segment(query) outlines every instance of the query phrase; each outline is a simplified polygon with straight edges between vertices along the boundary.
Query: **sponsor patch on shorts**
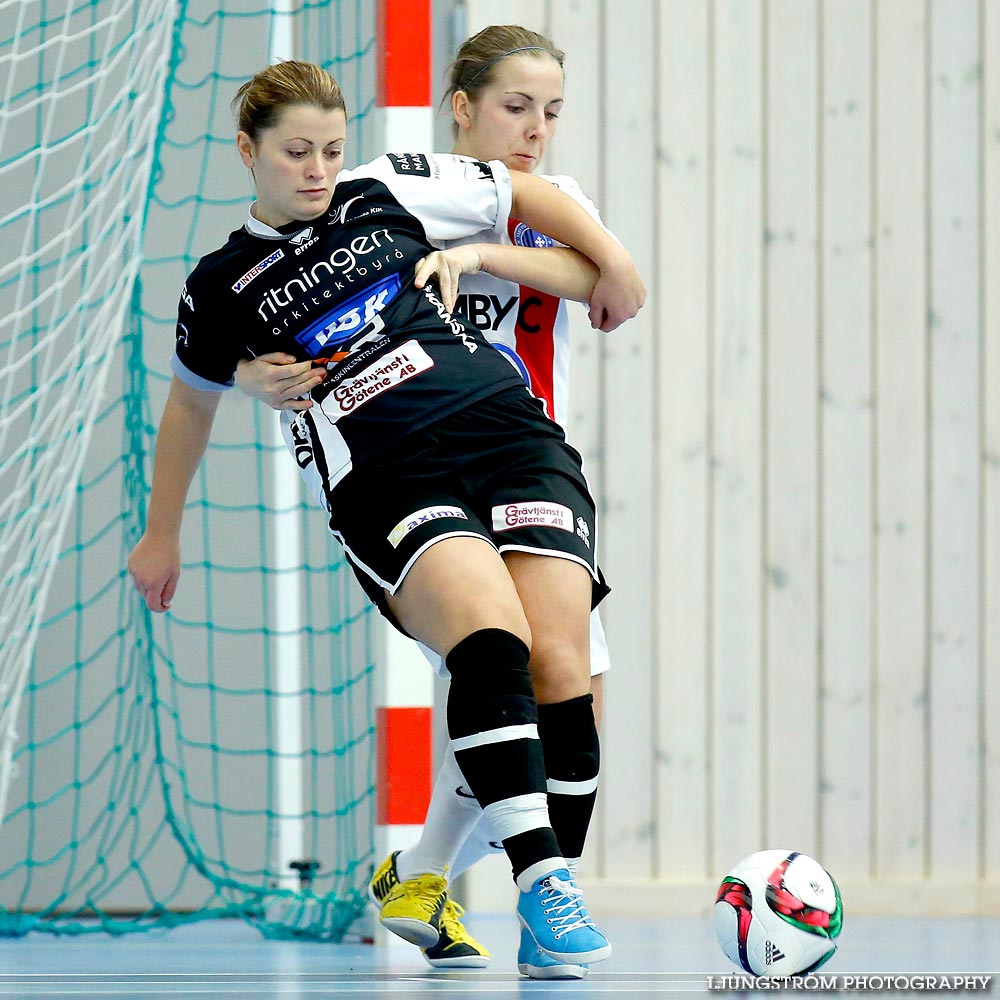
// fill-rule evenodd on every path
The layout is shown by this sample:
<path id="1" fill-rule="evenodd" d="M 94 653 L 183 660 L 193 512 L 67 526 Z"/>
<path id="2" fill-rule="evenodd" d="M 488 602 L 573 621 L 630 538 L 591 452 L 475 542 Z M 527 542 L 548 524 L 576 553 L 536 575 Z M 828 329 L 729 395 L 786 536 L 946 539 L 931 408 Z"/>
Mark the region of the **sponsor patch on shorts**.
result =
<path id="1" fill-rule="evenodd" d="M 434 361 L 416 341 L 410 341 L 401 345 L 393 351 L 383 354 L 374 362 L 353 376 L 345 378 L 333 387 L 320 404 L 324 414 L 333 423 L 384 392 L 433 367 Z"/>
<path id="2" fill-rule="evenodd" d="M 502 531 L 528 526 L 541 526 L 557 528 L 571 532 L 575 530 L 572 510 L 563 505 L 545 501 L 537 502 L 519 502 L 494 506 L 492 510 L 493 530 Z"/>
<path id="3" fill-rule="evenodd" d="M 443 518 L 458 518 L 468 520 L 467 514 L 461 509 L 456 507 L 443 506 L 439 507 L 427 507 L 409 514 L 394 527 L 386 538 L 395 549 L 408 534 L 422 524 Z"/>

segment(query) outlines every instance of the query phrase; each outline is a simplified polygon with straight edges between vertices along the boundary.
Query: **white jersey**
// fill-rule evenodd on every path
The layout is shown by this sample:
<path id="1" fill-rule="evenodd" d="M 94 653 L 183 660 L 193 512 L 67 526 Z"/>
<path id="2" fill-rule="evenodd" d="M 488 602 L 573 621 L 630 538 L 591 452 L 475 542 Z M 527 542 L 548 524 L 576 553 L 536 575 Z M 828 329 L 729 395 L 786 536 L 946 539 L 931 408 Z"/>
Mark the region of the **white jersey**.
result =
<path id="1" fill-rule="evenodd" d="M 516 368 L 533 393 L 545 404 L 546 412 L 565 429 L 569 413 L 570 335 L 567 301 L 537 290 L 484 273 L 461 278 L 456 311 L 479 330 Z M 475 242 L 489 242 L 527 247 L 562 246 L 547 235 L 538 233 L 512 217 L 503 232 L 484 233 L 454 241 L 451 245 Z M 607 231 L 596 207 L 573 178 L 566 176 L 543 176 L 575 200 Z"/>
<path id="2" fill-rule="evenodd" d="M 461 279 L 456 309 L 470 325 L 475 326 L 515 367 L 536 397 L 544 402 L 547 413 L 566 430 L 569 413 L 570 337 L 567 300 L 481 272 Z M 440 245 L 447 246 L 484 242 L 542 248 L 562 245 L 546 235 L 538 233 L 512 217 L 503 231 L 486 232 Z M 611 667 L 606 637 L 596 608 L 590 621 L 591 675 L 602 674 Z M 542 176 L 580 204 L 611 235 L 594 204 L 571 176 Z M 448 676 L 443 660 L 423 645 L 423 651 L 441 677 Z"/>

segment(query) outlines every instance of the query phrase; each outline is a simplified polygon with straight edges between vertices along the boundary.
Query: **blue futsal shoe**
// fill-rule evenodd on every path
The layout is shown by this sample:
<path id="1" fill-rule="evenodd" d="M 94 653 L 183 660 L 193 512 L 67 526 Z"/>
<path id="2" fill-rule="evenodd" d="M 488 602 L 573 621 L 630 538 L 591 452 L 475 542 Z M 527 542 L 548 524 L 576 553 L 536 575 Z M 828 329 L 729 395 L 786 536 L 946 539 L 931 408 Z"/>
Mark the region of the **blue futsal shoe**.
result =
<path id="1" fill-rule="evenodd" d="M 607 939 L 595 926 L 584 905 L 582 895 L 567 869 L 558 869 L 536 879 L 528 891 L 520 893 L 516 911 L 520 923 L 528 932 L 542 952 L 563 963 L 580 965 L 605 959 L 611 955 L 612 949 Z"/>
<path id="2" fill-rule="evenodd" d="M 521 928 L 517 961 L 517 967 L 520 974 L 529 978 L 541 980 L 556 979 L 583 979 L 590 969 L 586 964 L 572 964 L 553 958 L 540 950 L 534 939 L 526 928 Z"/>

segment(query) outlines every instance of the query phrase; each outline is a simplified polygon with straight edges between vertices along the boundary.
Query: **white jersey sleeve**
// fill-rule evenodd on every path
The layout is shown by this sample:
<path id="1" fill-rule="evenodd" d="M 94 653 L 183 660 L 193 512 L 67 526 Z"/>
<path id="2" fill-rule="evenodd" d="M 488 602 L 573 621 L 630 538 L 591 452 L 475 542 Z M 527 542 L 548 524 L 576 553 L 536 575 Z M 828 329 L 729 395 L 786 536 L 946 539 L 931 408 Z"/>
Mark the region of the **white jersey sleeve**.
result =
<path id="1" fill-rule="evenodd" d="M 544 179 L 548 181 L 565 193 L 585 209 L 588 213 L 602 228 L 609 235 L 621 246 L 621 241 L 605 224 L 595 204 L 583 191 L 579 184 L 574 178 L 567 175 L 540 175 Z M 561 246 L 557 241 L 552 241 Z"/>
<path id="2" fill-rule="evenodd" d="M 478 328 L 520 374 L 533 393 L 545 403 L 547 413 L 566 429 L 569 413 L 570 345 L 570 322 L 566 301 L 483 272 L 461 278 L 457 307 L 466 319 Z M 456 240 L 453 245 L 474 242 L 490 242 L 506 245 L 543 248 L 558 245 L 551 237 L 537 232 L 518 220 L 512 219 L 502 232 L 474 235 Z M 596 206 L 584 193 L 576 180 L 568 176 L 536 175 L 556 186 L 579 204 L 613 238 L 617 239 L 605 225 Z"/>
<path id="3" fill-rule="evenodd" d="M 496 239 L 505 233 L 512 203 L 511 181 L 508 169 L 501 161 L 484 162 L 452 154 L 390 154 L 375 158 L 371 163 L 341 173 L 345 179 L 371 178 L 384 184 L 401 207 L 421 222 L 427 239 L 435 246 L 477 234 L 484 240 Z"/>

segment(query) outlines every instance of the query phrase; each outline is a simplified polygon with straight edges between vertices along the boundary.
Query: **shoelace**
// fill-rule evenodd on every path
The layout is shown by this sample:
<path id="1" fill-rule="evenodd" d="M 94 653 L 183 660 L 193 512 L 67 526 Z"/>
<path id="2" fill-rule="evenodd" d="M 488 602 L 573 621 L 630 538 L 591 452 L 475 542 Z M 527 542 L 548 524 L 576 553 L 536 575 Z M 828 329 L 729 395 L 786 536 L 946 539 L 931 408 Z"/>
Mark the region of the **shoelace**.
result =
<path id="1" fill-rule="evenodd" d="M 558 939 L 576 929 L 591 928 L 595 926 L 583 904 L 581 891 L 574 883 L 561 880 L 555 877 L 549 877 L 539 891 L 543 901 L 543 911 L 549 918 L 549 923 L 554 925 L 553 936 Z"/>
<path id="2" fill-rule="evenodd" d="M 391 895 L 403 895 L 425 907 L 429 914 L 434 912 L 441 896 L 445 891 L 446 884 L 443 879 L 436 879 L 432 881 L 422 882 L 417 880 L 401 881 L 391 890 Z"/>
<path id="3" fill-rule="evenodd" d="M 464 908 L 459 904 L 453 900 L 449 899 L 446 903 L 442 913 L 440 922 L 441 926 L 447 933 L 449 937 L 456 941 L 467 936 L 463 931 L 462 926 L 458 921 L 464 914 Z"/>

